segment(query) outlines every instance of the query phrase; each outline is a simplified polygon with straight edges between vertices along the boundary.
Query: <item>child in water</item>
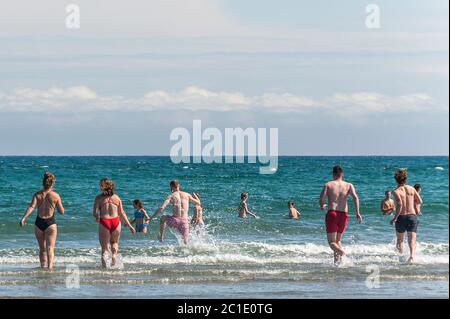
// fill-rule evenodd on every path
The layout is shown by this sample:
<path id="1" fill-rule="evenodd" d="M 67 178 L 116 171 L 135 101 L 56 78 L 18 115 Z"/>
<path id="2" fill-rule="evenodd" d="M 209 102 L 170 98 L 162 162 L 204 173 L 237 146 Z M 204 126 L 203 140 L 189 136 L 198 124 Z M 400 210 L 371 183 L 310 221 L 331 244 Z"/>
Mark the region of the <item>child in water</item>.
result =
<path id="1" fill-rule="evenodd" d="M 288 204 L 289 211 L 289 215 L 288 215 L 290 219 L 300 219 L 300 212 L 294 207 L 294 203 L 293 201 L 289 201 Z"/>
<path id="2" fill-rule="evenodd" d="M 204 227 L 203 213 L 202 206 L 196 204 L 194 208 L 194 213 L 193 217 L 191 221 L 191 225 L 194 227 L 198 226 L 200 227 Z M 200 197 L 199 193 L 193 193 L 192 196 L 195 199 L 199 201 L 200 201 Z"/>
<path id="3" fill-rule="evenodd" d="M 247 214 L 252 216 L 255 218 L 259 218 L 257 215 L 249 211 L 247 205 L 248 193 L 245 193 L 245 192 L 241 194 L 241 202 L 239 208 L 239 217 L 242 218 L 246 218 L 247 216 Z"/>
<path id="4" fill-rule="evenodd" d="M 394 201 L 391 197 L 391 192 L 390 190 L 386 190 L 385 195 L 385 197 L 381 203 L 381 211 L 382 211 L 384 215 L 390 215 L 393 213 L 395 209 L 395 205 Z"/>
<path id="5" fill-rule="evenodd" d="M 137 199 L 133 201 L 133 206 L 135 210 L 134 215 L 134 220 L 130 223 L 132 224 L 136 224 L 136 230 L 137 232 L 141 232 L 145 234 L 147 233 L 148 223 L 150 219 L 146 211 L 143 207 L 143 203 L 138 199 Z"/>

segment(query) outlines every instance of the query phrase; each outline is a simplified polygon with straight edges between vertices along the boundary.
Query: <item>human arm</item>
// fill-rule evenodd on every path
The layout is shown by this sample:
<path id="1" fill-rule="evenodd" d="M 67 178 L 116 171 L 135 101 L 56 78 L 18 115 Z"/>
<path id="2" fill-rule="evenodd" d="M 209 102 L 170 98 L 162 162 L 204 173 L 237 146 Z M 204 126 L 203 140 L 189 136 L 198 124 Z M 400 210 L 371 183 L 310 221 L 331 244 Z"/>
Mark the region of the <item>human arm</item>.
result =
<path id="1" fill-rule="evenodd" d="M 129 228 L 132 233 L 134 234 L 136 231 L 129 221 L 127 216 L 125 212 L 124 211 L 122 203 L 120 199 L 119 200 L 118 209 L 118 213 L 120 217 L 125 224 L 125 226 Z"/>
<path id="2" fill-rule="evenodd" d="M 150 221 L 156 217 L 164 211 L 164 210 L 170 202 L 172 198 L 172 194 L 170 195 L 169 195 L 160 207 L 156 210 L 152 216 L 150 216 L 149 221 Z"/>
<path id="3" fill-rule="evenodd" d="M 325 184 L 320 195 L 320 199 L 319 202 L 320 208 L 322 211 L 324 210 L 326 206 L 325 205 L 325 200 L 327 193 L 327 184 Z"/>
<path id="4" fill-rule="evenodd" d="M 255 218 L 260 218 L 257 215 L 249 211 L 248 207 L 246 203 L 243 203 L 243 207 L 246 213 L 247 214 Z"/>
<path id="5" fill-rule="evenodd" d="M 150 220 L 150 218 L 146 210 L 144 209 L 142 209 L 142 211 L 144 214 L 144 220 L 145 222 Z"/>
<path id="6" fill-rule="evenodd" d="M 401 198 L 397 192 L 394 192 L 394 197 L 396 204 L 396 213 L 394 217 L 390 222 L 391 225 L 393 225 L 397 220 L 403 208 L 403 202 Z"/>
<path id="7" fill-rule="evenodd" d="M 58 212 L 58 213 L 62 215 L 64 214 L 65 210 L 62 203 L 61 197 L 58 194 L 57 199 L 56 207 Z"/>
<path id="8" fill-rule="evenodd" d="M 415 206 L 414 204 L 415 211 L 417 215 L 421 215 L 421 206 L 423 203 L 422 199 L 419 193 L 415 190 L 414 191 L 414 200 Z"/>
<path id="9" fill-rule="evenodd" d="M 34 195 L 31 202 L 27 208 L 19 224 L 22 228 L 24 225 L 26 220 L 33 211 L 35 208 L 37 204 L 37 199 L 36 195 Z"/>
<path id="10" fill-rule="evenodd" d="M 92 214 L 96 221 L 98 222 L 100 217 L 100 210 L 98 201 L 98 197 L 97 197 L 94 202 Z"/>
<path id="11" fill-rule="evenodd" d="M 201 202 L 197 195 L 195 193 L 191 195 L 189 195 L 189 198 L 190 202 L 194 203 L 196 205 L 201 206 Z"/>
<path id="12" fill-rule="evenodd" d="M 356 192 L 355 188 L 353 184 L 350 184 L 350 195 L 352 198 L 354 205 L 355 211 L 355 215 L 357 219 L 358 223 L 362 223 L 362 217 L 360 213 L 360 205 L 359 198 Z"/>

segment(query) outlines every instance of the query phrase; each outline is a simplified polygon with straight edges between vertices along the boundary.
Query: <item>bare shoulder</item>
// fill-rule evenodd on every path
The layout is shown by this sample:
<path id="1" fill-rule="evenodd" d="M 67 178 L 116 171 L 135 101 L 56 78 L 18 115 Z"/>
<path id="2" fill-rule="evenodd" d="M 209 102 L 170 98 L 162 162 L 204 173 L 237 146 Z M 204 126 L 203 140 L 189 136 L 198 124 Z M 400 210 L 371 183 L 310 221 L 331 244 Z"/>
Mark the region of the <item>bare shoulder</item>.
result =
<path id="1" fill-rule="evenodd" d="M 33 198 L 40 198 L 38 197 L 44 193 L 41 191 L 37 191 L 39 192 L 34 193 Z"/>
<path id="2" fill-rule="evenodd" d="M 57 193 L 53 191 L 49 194 L 51 198 L 55 200 L 59 200 L 60 199 L 60 195 Z"/>
<path id="3" fill-rule="evenodd" d="M 95 200 L 96 202 L 99 201 L 104 198 L 103 194 L 100 194 L 96 196 Z"/>
<path id="4" fill-rule="evenodd" d="M 180 191 L 180 195 L 185 198 L 188 198 L 192 195 L 186 192 Z"/>

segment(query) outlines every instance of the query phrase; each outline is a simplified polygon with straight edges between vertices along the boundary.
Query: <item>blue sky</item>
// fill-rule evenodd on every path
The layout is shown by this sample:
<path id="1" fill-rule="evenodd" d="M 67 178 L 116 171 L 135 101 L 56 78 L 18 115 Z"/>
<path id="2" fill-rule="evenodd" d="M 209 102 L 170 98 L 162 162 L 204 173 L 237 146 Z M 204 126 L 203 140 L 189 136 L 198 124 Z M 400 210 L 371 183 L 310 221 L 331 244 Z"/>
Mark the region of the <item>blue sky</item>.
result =
<path id="1" fill-rule="evenodd" d="M 191 128 L 193 119 L 201 119 L 205 127 L 279 127 L 279 150 L 282 155 L 448 155 L 449 64 L 448 59 L 448 1 L 326 1 L 268 0 L 116 1 L 71 1 L 81 6 L 81 26 L 80 30 L 69 30 L 64 27 L 65 11 L 61 1 L 43 0 L 37 3 L 19 0 L 1 3 L 0 21 L 0 154 L 69 155 L 119 154 L 126 155 L 168 155 L 172 143 L 169 139 L 170 131 L 177 127 Z M 367 29 L 365 8 L 368 3 L 377 3 L 380 9 L 381 29 Z"/>

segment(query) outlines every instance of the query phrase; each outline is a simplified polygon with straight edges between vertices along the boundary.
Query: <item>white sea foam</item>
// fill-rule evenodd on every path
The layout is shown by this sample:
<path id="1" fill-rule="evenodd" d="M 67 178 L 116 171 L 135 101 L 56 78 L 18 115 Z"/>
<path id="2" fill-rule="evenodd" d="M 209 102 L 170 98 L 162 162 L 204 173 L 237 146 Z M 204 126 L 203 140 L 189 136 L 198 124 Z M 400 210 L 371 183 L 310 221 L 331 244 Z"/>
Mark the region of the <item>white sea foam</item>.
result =
<path id="1" fill-rule="evenodd" d="M 121 248 L 121 257 L 119 263 L 134 265 L 141 265 L 156 266 L 185 264 L 190 265 L 242 265 L 311 264 L 329 264 L 331 252 L 328 246 L 315 244 L 272 244 L 253 242 L 236 243 L 226 242 L 216 243 L 212 242 L 206 243 L 199 240 L 191 242 L 188 246 L 168 245 L 157 245 L 152 247 L 127 249 L 126 247 Z M 399 257 L 393 244 L 354 244 L 345 246 L 349 264 L 355 265 L 399 263 Z M 449 264 L 449 245 L 445 243 L 438 244 L 430 243 L 418 243 L 417 250 L 417 264 Z M 100 253 L 98 249 L 56 249 L 55 264 L 67 264 L 71 263 L 80 264 L 98 264 Z M 37 262 L 37 250 L 29 249 L 2 249 L 0 253 L 0 264 L 32 264 Z"/>

